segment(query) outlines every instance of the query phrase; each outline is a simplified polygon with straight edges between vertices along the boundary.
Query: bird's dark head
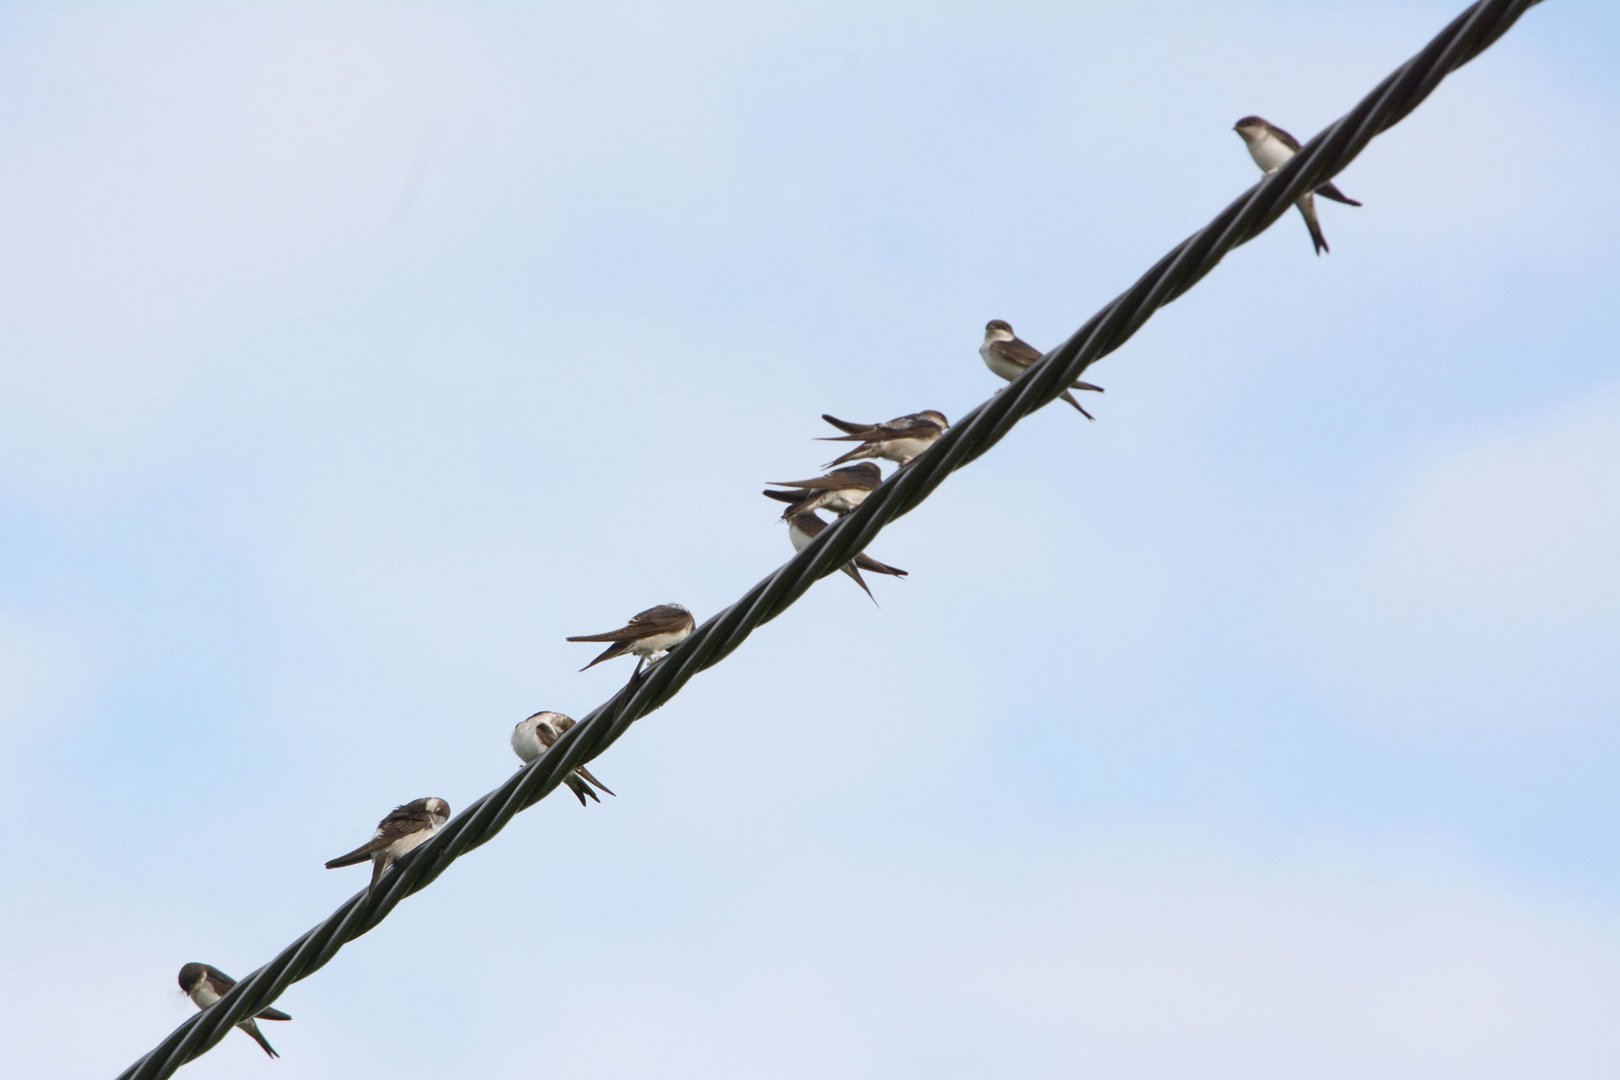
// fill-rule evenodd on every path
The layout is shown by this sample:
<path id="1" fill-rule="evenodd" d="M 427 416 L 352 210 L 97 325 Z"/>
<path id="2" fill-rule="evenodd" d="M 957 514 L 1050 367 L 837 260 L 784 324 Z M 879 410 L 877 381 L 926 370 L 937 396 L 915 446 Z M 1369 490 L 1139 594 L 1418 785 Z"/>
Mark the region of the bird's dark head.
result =
<path id="1" fill-rule="evenodd" d="M 1256 142 L 1267 134 L 1270 125 L 1264 119 L 1253 115 L 1242 118 L 1235 123 L 1233 129 L 1247 142 Z"/>

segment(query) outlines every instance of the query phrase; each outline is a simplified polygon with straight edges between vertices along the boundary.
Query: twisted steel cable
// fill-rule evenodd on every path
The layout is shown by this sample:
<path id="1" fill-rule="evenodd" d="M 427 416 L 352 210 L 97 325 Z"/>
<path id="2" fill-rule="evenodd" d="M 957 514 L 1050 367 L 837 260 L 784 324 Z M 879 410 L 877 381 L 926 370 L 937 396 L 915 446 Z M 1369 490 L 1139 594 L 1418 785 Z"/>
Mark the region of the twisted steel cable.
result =
<path id="1" fill-rule="evenodd" d="M 238 984 L 216 1004 L 190 1018 L 120 1076 L 120 1080 L 158 1080 L 222 1040 L 235 1024 L 272 1004 L 288 986 L 322 968 L 343 945 L 376 927 L 403 898 L 431 884 L 456 858 L 492 839 L 513 816 L 552 792 L 573 769 L 603 753 L 636 720 L 659 708 L 696 674 L 725 658 L 760 626 L 779 615 L 819 579 L 836 571 L 865 547 L 885 525 L 916 507 L 952 472 L 986 452 L 1018 421 L 1053 400 L 1093 363 L 1125 343 L 1157 309 L 1173 301 L 1209 273 L 1227 253 L 1257 236 L 1290 209 L 1295 199 L 1332 179 L 1376 136 L 1409 115 L 1445 77 L 1483 52 L 1540 0 L 1478 0 L 1341 118 L 1158 262 L 1134 284 L 1006 388 L 952 427 L 927 451 L 876 488 L 857 509 L 829 527 L 796 556 L 695 632 L 660 662 L 566 732 L 551 749 L 448 823 L 431 841 L 399 860 L 371 894 L 362 892 Z"/>

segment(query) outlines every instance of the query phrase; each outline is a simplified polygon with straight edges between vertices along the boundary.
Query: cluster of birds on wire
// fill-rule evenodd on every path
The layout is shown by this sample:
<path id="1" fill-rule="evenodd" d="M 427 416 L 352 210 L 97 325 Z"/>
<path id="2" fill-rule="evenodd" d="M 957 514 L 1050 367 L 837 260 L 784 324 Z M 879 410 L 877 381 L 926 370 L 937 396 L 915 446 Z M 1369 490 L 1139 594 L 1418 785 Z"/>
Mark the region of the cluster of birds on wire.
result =
<path id="1" fill-rule="evenodd" d="M 856 446 L 823 467 L 833 471 L 807 480 L 776 483 L 762 494 L 788 505 L 782 513 L 794 551 L 801 551 L 829 524 L 817 511 L 826 510 L 841 516 L 855 509 L 883 479 L 879 467 L 869 459 L 889 460 L 904 468 L 943 434 L 949 423 L 940 411 L 929 409 L 877 424 L 852 423 L 826 414 L 821 418 L 844 433 L 822 441 L 855 442 Z M 366 843 L 324 864 L 330 869 L 372 862 L 371 891 L 392 863 L 430 838 L 450 818 L 450 807 L 442 798 L 426 796 L 398 807 L 384 817 Z M 580 671 L 626 654 L 639 658 L 631 682 L 641 679 L 646 669 L 692 633 L 696 622 L 689 609 L 674 603 L 658 605 L 634 615 L 623 627 L 601 633 L 567 637 L 568 642 L 607 643 L 607 647 Z M 992 372 L 1010 383 L 1044 355 L 1019 337 L 1005 320 L 989 321 L 979 354 Z M 1289 160 L 1302 146 L 1291 134 L 1257 116 L 1247 116 L 1233 125 L 1257 165 L 1269 176 Z M 540 711 L 515 725 L 510 745 L 525 765 L 543 755 L 576 721 L 559 712 Z M 179 986 L 201 1010 L 218 1001 L 236 982 L 213 965 L 190 962 L 179 970 Z M 563 779 L 583 807 L 601 801 L 598 792 L 615 795 L 582 765 Z M 860 571 L 903 578 L 908 573 L 861 553 L 841 568 L 877 603 Z M 236 1025 L 253 1038 L 271 1058 L 278 1057 L 255 1020 L 287 1021 L 292 1017 L 276 1008 L 267 1008 Z M 1316 255 L 1330 250 L 1317 219 L 1312 191 L 1295 201 L 1308 227 Z M 1089 420 L 1093 418 L 1071 391 L 1102 392 L 1102 387 L 1076 380 L 1059 396 Z M 1328 181 L 1313 193 L 1352 206 L 1361 206 Z"/>

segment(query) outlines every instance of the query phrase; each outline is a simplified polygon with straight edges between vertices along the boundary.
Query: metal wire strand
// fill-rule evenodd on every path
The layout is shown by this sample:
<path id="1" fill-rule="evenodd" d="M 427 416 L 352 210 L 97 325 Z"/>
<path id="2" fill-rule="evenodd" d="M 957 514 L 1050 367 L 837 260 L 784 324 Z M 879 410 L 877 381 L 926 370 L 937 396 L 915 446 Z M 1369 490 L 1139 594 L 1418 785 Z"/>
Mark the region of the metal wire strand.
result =
<path id="1" fill-rule="evenodd" d="M 884 526 L 918 506 L 949 474 L 986 452 L 1018 421 L 1053 400 L 1098 359 L 1117 349 L 1156 311 L 1195 285 L 1230 251 L 1254 238 L 1282 216 L 1302 193 L 1315 190 L 1348 165 L 1373 138 L 1411 113 L 1445 77 L 1487 49 L 1539 0 L 1480 0 L 1456 18 L 1418 53 L 1379 84 L 1350 111 L 1154 265 L 1145 275 L 1020 377 L 949 430 L 922 455 L 878 486 L 857 509 L 828 528 L 793 558 L 696 631 L 664 659 L 570 729 L 548 751 L 451 820 L 431 841 L 399 860 L 370 894 L 361 892 L 233 988 L 217 1004 L 187 1019 L 121 1076 L 121 1080 L 159 1080 L 218 1043 L 236 1023 L 272 1004 L 290 984 L 317 972 L 347 943 L 376 927 L 401 900 L 431 883 L 458 857 L 490 840 L 517 814 L 553 791 L 568 773 L 607 750 L 634 721 L 664 705 L 692 676 L 724 659 L 756 629 L 782 613 L 818 579 L 832 573 L 864 549 Z"/>

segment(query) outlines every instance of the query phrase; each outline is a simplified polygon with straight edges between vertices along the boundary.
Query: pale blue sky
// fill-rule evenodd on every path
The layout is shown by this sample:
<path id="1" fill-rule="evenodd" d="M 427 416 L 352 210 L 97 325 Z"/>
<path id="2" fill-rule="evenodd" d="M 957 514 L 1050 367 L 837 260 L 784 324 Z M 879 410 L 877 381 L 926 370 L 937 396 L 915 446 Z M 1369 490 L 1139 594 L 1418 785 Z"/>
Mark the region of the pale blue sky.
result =
<path id="1" fill-rule="evenodd" d="M 364 884 L 364 872 L 322 870 L 397 802 L 436 793 L 459 809 L 510 773 L 510 725 L 540 707 L 584 715 L 629 673 L 561 640 L 673 599 L 708 617 L 791 554 L 761 482 L 810 475 L 829 455 L 818 413 L 877 419 L 932 406 L 955 419 L 999 386 L 975 355 L 985 320 L 1001 316 L 1042 347 L 1055 343 L 1257 178 L 1231 122 L 1256 111 L 1308 138 L 1448 22 L 1461 0 L 1391 3 L 867 5 L 8 5 L 0 9 L 0 293 L 7 343 L 0 417 L 0 771 L 14 808 L 0 962 L 15 990 L 0 1025 L 16 1075 L 109 1075 L 190 1015 L 174 973 L 193 958 L 246 974 Z M 279 1063 L 233 1032 L 188 1077 L 701 1076 L 1509 1077 L 1620 1074 L 1620 561 L 1620 333 L 1615 312 L 1620 12 L 1570 2 L 1545 4 L 1339 178 L 1363 209 L 1323 205 L 1324 258 L 1291 214 L 1095 368 L 1097 424 L 1060 405 L 1034 417 L 871 546 L 912 577 L 874 582 L 881 610 L 843 579 L 828 580 L 592 766 L 620 796 L 583 812 L 565 794 L 537 807 L 279 1002 L 297 1020 L 267 1027 Z"/>

